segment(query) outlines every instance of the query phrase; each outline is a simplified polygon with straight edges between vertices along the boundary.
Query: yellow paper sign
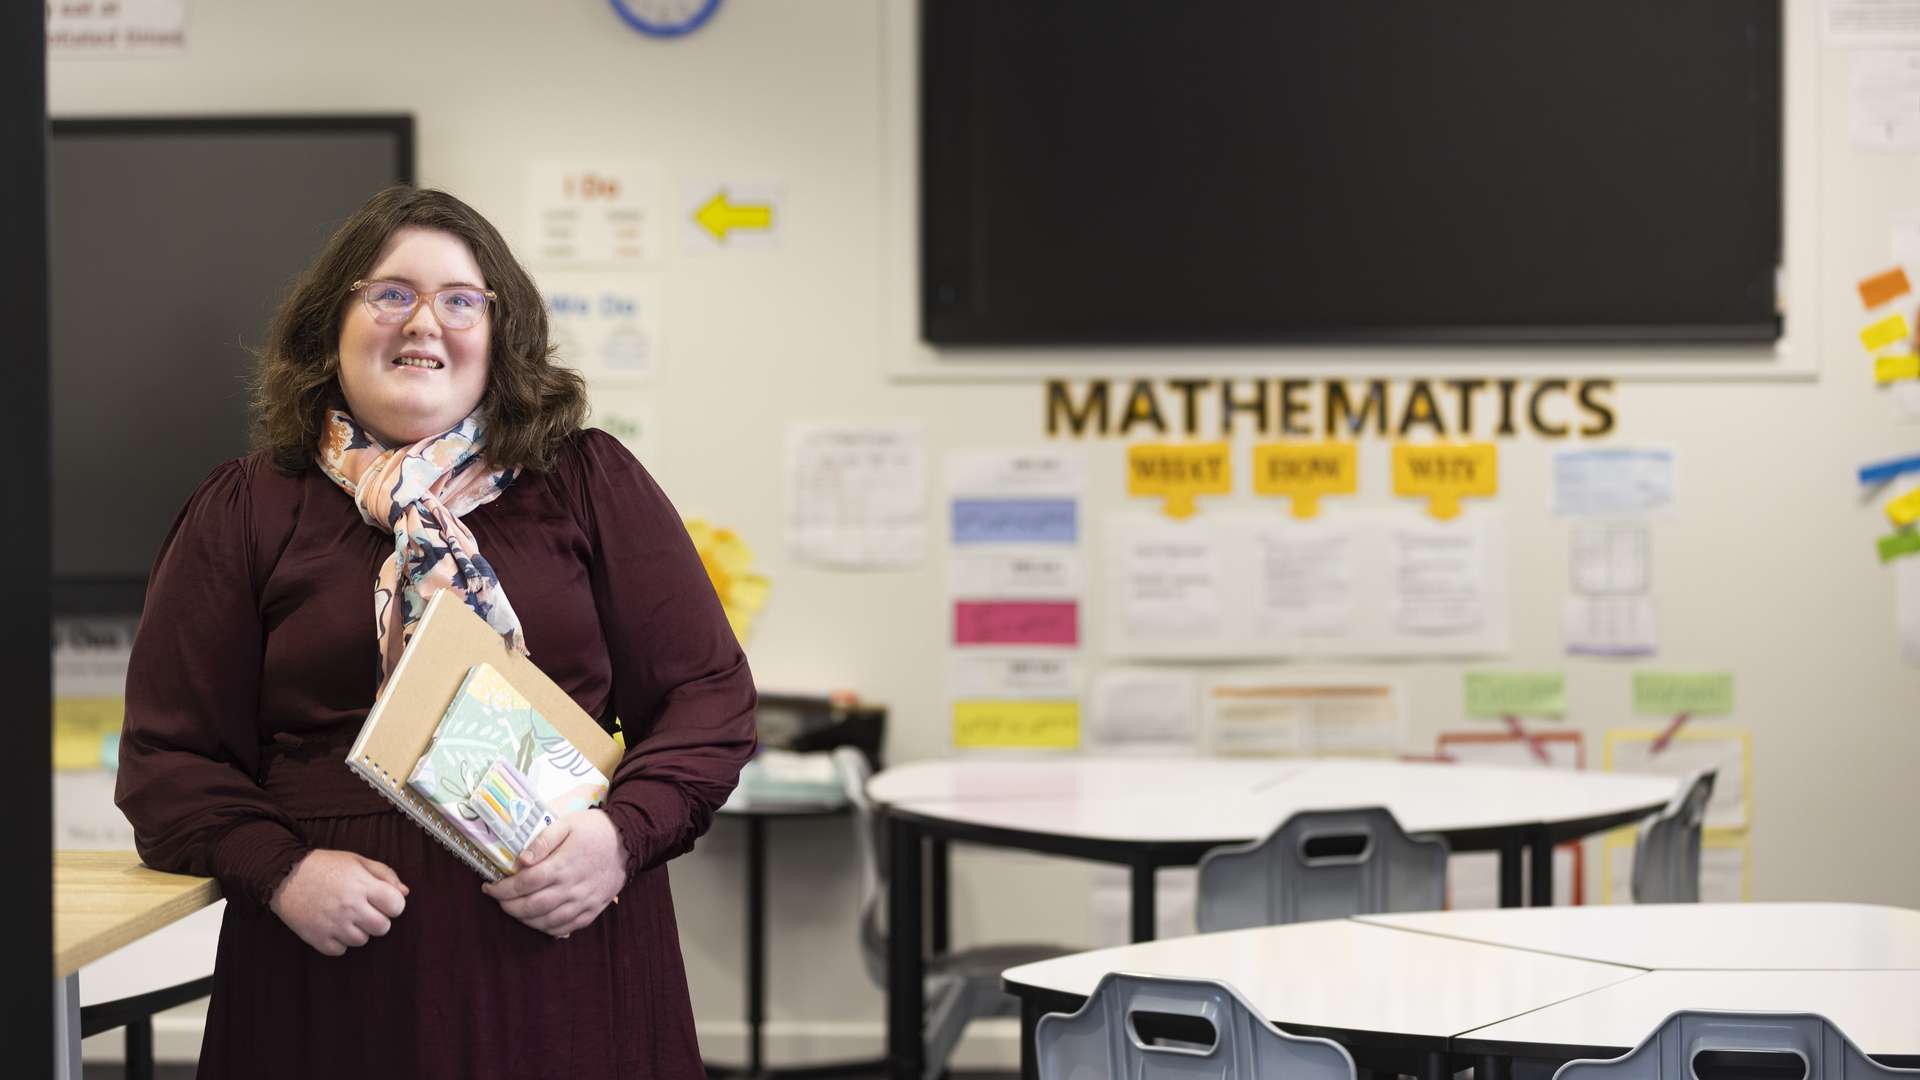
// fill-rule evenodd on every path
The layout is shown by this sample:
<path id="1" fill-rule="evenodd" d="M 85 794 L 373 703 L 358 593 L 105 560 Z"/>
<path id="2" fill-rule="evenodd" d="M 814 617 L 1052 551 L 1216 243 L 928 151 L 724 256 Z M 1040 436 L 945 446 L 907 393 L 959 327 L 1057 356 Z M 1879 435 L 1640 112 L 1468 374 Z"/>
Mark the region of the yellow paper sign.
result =
<path id="1" fill-rule="evenodd" d="M 124 714 L 124 699 L 120 697 L 58 697 L 53 702 L 53 768 L 65 770 L 97 769 L 102 767 L 102 750 L 105 739 L 121 731 Z"/>
<path id="2" fill-rule="evenodd" d="M 1165 498 L 1164 511 L 1169 517 L 1186 518 L 1195 512 L 1195 497 L 1201 495 L 1228 494 L 1232 491 L 1231 459 L 1228 442 L 1186 444 L 1137 444 L 1128 448 L 1128 490 L 1130 495 Z"/>
<path id="3" fill-rule="evenodd" d="M 952 738 L 954 747 L 964 749 L 1003 748 L 1048 748 L 1071 749 L 1079 746 L 1079 702 L 1074 700 L 968 700 L 954 702 Z"/>
<path id="4" fill-rule="evenodd" d="M 1908 526 L 1920 519 L 1920 488 L 1916 488 L 1889 503 L 1886 508 L 1887 515 L 1896 526 Z"/>
<path id="5" fill-rule="evenodd" d="M 1908 338 L 1909 334 L 1908 325 L 1903 315 L 1894 314 L 1870 324 L 1860 332 L 1860 339 L 1869 352 L 1874 352 Z"/>
<path id="6" fill-rule="evenodd" d="M 1429 513 L 1437 519 L 1446 520 L 1459 515 L 1463 497 L 1488 497 L 1498 494 L 1497 446 L 1490 442 L 1461 444 L 1396 444 L 1393 448 L 1394 493 L 1398 496 L 1429 499 Z"/>
<path id="7" fill-rule="evenodd" d="M 1875 359 L 1875 381 L 1882 384 L 1900 380 L 1920 378 L 1920 357 L 1910 353 L 1882 356 Z"/>
<path id="8" fill-rule="evenodd" d="M 1254 448 L 1254 491 L 1260 495 L 1290 497 L 1293 517 L 1309 520 L 1317 515 L 1319 498 L 1324 495 L 1354 494 L 1357 490 L 1357 457 L 1355 443 L 1331 441 L 1319 444 L 1279 443 L 1258 444 Z"/>

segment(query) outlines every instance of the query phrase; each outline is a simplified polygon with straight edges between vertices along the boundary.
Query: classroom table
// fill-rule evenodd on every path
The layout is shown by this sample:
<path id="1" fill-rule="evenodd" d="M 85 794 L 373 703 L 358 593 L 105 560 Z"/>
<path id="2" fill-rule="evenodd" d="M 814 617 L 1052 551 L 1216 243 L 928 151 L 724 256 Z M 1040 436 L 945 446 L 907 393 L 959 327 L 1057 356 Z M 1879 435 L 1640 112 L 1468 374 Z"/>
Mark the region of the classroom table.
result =
<path id="1" fill-rule="evenodd" d="M 1457 851 L 1499 851 L 1502 905 L 1522 903 L 1521 852 L 1530 852 L 1532 902 L 1551 903 L 1553 846 L 1640 820 L 1664 807 L 1677 788 L 1673 777 L 1538 770 L 1462 764 L 1334 759 L 1125 758 L 1072 755 L 1041 759 L 966 758 L 918 762 L 888 769 L 873 777 L 866 790 L 890 822 L 888 1052 L 895 1076 L 918 1077 L 926 945 L 938 953 L 947 947 L 947 844 L 954 840 L 1116 863 L 1131 868 L 1131 935 L 1138 942 L 1153 936 L 1154 876 L 1159 867 L 1193 865 L 1213 847 L 1260 839 L 1296 811 L 1385 805 L 1409 832 L 1439 834 Z"/>
<path id="2" fill-rule="evenodd" d="M 1640 1043 L 1668 1014 L 1681 1009 L 1821 1012 L 1875 1058 L 1902 1068 L 1920 1064 L 1920 956 L 1908 948 L 1920 911 L 1845 904 L 1715 904 L 1493 910 L 1357 917 L 1177 938 L 1071 955 L 1007 970 L 1004 985 L 1022 1001 L 1022 1068 L 1031 1077 L 1034 1026 L 1042 1014 L 1076 1010 L 1109 971 L 1219 980 L 1232 984 L 1269 1021 L 1293 1033 L 1327 1036 L 1345 1044 L 1362 1067 L 1414 1073 L 1437 1080 L 1470 1065 L 1483 1080 L 1507 1080 L 1517 1061 L 1549 1067 L 1576 1057 L 1614 1057 Z M 1652 967 L 1609 960 L 1623 941 L 1658 945 L 1639 954 Z M 1788 940 L 1773 953 L 1755 956 L 1750 935 L 1760 928 Z M 1800 965 L 1787 969 L 1756 969 L 1740 966 L 1769 959 Z M 1403 936 L 1379 942 L 1356 935 L 1357 927 Z M 1683 966 L 1704 960 L 1734 966 L 1704 971 Z M 1565 951 L 1535 949 L 1550 940 Z M 1869 956 L 1883 966 L 1855 966 Z"/>
<path id="3" fill-rule="evenodd" d="M 218 884 L 212 879 L 164 873 L 142 866 L 135 852 L 55 851 L 53 862 L 54 890 L 54 969 L 56 1077 L 77 1080 L 82 1075 L 80 1054 L 81 1028 L 79 973 L 82 967 L 216 902 L 220 896 Z M 192 983 L 147 995 L 141 1007 L 167 1008 L 181 992 L 194 996 Z M 103 1003 L 103 1009 L 127 1003 Z"/>

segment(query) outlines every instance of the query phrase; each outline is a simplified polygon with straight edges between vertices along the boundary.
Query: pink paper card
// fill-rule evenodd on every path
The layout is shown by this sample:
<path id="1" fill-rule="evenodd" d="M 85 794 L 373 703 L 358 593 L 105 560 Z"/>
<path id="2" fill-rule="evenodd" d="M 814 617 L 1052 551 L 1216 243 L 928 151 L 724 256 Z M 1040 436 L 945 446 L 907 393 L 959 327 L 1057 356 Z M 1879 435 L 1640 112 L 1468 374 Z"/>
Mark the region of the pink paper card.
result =
<path id="1" fill-rule="evenodd" d="M 1078 645 L 1077 601 L 957 601 L 954 606 L 954 643 L 960 645 Z"/>

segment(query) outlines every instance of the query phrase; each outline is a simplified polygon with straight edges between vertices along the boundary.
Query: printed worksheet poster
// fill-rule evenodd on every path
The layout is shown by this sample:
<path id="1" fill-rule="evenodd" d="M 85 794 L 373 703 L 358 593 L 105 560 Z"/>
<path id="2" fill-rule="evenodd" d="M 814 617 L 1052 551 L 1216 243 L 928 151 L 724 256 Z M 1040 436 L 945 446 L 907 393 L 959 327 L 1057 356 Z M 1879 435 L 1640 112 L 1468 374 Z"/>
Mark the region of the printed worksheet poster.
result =
<path id="1" fill-rule="evenodd" d="M 927 540 L 924 443 L 919 427 L 903 425 L 843 426 L 800 423 L 789 428 L 786 448 L 785 533 L 789 554 L 797 560 L 846 569 L 878 569 L 916 566 L 924 560 Z"/>
<path id="2" fill-rule="evenodd" d="M 1132 752 L 1162 754 L 1194 754 L 1200 747 L 1199 681 L 1191 670 L 1166 668 L 1124 667 L 1102 670 L 1093 677 L 1088 694 L 1087 748 L 1104 752 Z"/>

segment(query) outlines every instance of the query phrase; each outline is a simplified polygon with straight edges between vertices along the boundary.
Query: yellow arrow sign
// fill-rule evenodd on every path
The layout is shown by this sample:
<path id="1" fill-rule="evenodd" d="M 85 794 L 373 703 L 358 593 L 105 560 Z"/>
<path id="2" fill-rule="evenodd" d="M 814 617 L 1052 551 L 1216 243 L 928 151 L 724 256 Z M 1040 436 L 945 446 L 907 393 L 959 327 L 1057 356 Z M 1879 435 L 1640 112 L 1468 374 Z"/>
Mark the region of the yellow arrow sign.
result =
<path id="1" fill-rule="evenodd" d="M 721 190 L 695 213 L 694 219 L 718 240 L 724 243 L 729 232 L 736 229 L 771 229 L 773 216 L 772 207 L 765 205 L 737 205 L 729 202 L 726 190 Z"/>

